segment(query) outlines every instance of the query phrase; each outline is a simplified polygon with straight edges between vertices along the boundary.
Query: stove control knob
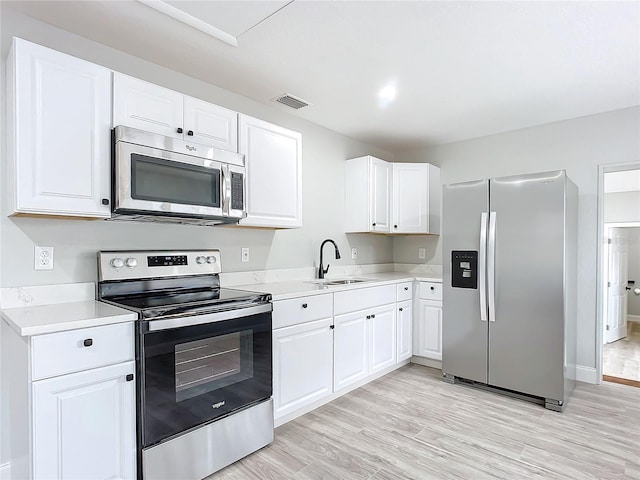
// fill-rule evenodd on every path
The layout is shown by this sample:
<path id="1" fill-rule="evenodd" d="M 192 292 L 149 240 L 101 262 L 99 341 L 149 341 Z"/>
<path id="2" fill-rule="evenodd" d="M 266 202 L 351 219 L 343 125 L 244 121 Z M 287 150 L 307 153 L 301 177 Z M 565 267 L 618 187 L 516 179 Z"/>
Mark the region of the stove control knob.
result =
<path id="1" fill-rule="evenodd" d="M 132 268 L 136 267 L 138 263 L 136 258 L 130 257 L 125 260 L 125 263 L 127 267 Z"/>
<path id="2" fill-rule="evenodd" d="M 123 267 L 124 266 L 124 262 L 122 258 L 116 257 L 117 258 L 113 258 L 110 263 L 112 267 L 118 269 Z"/>
<path id="3" fill-rule="evenodd" d="M 216 257 L 214 256 L 208 256 L 206 259 L 208 264 L 215 264 L 217 261 Z"/>
<path id="4" fill-rule="evenodd" d="M 203 264 L 207 262 L 207 260 L 205 256 L 197 256 L 196 259 L 196 263 L 199 264 Z"/>

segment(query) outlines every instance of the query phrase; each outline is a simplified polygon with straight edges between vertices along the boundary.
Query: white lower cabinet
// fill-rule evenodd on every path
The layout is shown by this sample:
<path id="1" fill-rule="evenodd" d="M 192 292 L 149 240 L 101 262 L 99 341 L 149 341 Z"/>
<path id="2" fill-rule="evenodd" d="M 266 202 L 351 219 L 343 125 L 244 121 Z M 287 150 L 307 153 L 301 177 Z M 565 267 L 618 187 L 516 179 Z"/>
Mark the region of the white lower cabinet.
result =
<path id="1" fill-rule="evenodd" d="M 442 307 L 441 302 L 437 302 L 420 299 L 418 302 L 419 310 L 417 318 L 416 341 L 414 355 L 429 358 L 436 360 L 442 360 Z"/>
<path id="2" fill-rule="evenodd" d="M 335 317 L 334 343 L 334 391 L 339 390 L 366 377 L 368 365 L 367 325 L 368 321 L 364 312 L 355 312 Z"/>
<path id="3" fill-rule="evenodd" d="M 406 300 L 397 304 L 397 361 L 399 362 L 411 358 L 412 354 L 412 342 L 413 316 L 412 300 Z"/>
<path id="4" fill-rule="evenodd" d="M 333 318 L 324 319 L 274 330 L 273 335 L 273 381 L 274 415 L 276 419 L 321 399 L 331 394 L 333 380 L 332 376 L 333 338 Z"/>
<path id="5" fill-rule="evenodd" d="M 369 376 L 396 364 L 396 308 L 395 303 L 341 315 L 335 316 L 334 349 L 334 390 L 337 391 Z"/>
<path id="6" fill-rule="evenodd" d="M 34 447 L 33 468 L 33 477 L 37 479 L 132 479 L 136 477 L 135 464 L 135 384 L 133 380 L 134 362 L 130 362 L 99 368 L 39 381 L 33 383 L 33 443 Z"/>
<path id="7" fill-rule="evenodd" d="M 23 480 L 136 480 L 136 430 L 134 325 L 129 322 L 30 336 L 20 336 L 6 321 L 2 321 L 0 327 L 2 370 L 1 382 L 3 418 L 7 418 L 10 440 L 7 450 L 9 455 L 11 478 Z"/>

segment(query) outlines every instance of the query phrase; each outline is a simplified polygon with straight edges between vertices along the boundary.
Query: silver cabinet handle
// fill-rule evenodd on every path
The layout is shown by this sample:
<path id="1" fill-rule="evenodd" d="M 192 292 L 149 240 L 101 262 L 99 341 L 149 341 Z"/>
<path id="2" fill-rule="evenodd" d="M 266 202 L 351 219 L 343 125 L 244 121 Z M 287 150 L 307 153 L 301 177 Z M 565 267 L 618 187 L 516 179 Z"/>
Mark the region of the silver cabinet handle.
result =
<path id="1" fill-rule="evenodd" d="M 487 321 L 487 303 L 486 280 L 486 257 L 487 235 L 487 212 L 482 212 L 481 214 L 480 237 L 478 267 L 479 290 L 480 316 L 481 321 Z"/>
<path id="2" fill-rule="evenodd" d="M 487 266 L 488 294 L 489 322 L 496 322 L 495 299 L 495 263 L 496 241 L 496 212 L 490 212 L 489 217 L 488 243 Z"/>

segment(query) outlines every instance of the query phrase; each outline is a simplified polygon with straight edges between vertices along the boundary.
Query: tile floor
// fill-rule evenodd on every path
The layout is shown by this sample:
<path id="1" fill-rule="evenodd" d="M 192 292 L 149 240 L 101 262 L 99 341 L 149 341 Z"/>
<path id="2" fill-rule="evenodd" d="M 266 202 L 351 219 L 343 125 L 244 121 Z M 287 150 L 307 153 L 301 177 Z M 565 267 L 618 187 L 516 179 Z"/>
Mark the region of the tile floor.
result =
<path id="1" fill-rule="evenodd" d="M 634 322 L 628 322 L 627 337 L 612 343 L 604 345 L 603 352 L 603 374 L 609 376 L 622 378 L 630 380 L 640 381 L 640 323 Z"/>

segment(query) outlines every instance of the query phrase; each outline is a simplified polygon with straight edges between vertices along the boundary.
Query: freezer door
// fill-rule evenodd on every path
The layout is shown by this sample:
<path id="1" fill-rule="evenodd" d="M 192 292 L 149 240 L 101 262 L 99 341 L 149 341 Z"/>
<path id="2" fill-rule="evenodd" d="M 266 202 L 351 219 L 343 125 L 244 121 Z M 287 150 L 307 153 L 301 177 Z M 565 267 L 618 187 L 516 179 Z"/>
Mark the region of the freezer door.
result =
<path id="1" fill-rule="evenodd" d="M 564 287 L 563 276 L 565 229 L 565 195 L 566 177 L 563 170 L 541 174 L 526 175 L 490 180 L 490 224 L 495 221 L 495 237 L 489 239 L 489 266 L 491 262 L 492 241 L 495 243 L 495 270 L 488 269 L 488 290 L 495 284 L 495 298 L 489 298 L 489 305 L 495 305 L 489 321 L 489 384 L 495 386 L 552 399 L 563 400 L 564 367 Z"/>
<path id="2" fill-rule="evenodd" d="M 487 180 L 444 186 L 443 191 L 443 357 L 442 363 L 443 373 L 485 383 L 487 382 L 487 347 L 488 323 L 486 319 L 486 303 L 480 294 L 485 284 L 485 259 L 483 255 L 486 247 L 480 243 L 481 233 L 486 232 L 486 225 L 482 229 L 481 218 L 487 218 L 489 193 Z M 473 260 L 475 252 L 477 260 L 475 266 Z M 473 281 L 474 272 L 478 281 Z"/>

